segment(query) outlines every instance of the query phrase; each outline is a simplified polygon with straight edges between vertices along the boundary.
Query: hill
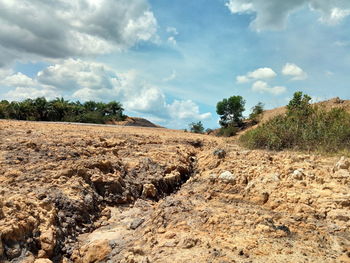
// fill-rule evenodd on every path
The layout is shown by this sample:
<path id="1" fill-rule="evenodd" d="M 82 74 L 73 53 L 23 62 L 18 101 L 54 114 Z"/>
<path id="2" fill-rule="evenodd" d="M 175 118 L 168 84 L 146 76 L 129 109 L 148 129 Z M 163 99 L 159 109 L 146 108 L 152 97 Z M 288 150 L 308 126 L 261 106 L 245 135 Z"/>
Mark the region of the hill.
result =
<path id="1" fill-rule="evenodd" d="M 342 108 L 349 112 L 350 112 L 350 100 L 343 100 L 337 97 L 331 99 L 315 103 L 313 105 L 319 106 L 323 107 L 328 110 L 335 108 Z M 279 107 L 274 109 L 266 110 L 264 111 L 263 116 L 261 122 L 263 123 L 272 118 L 278 115 L 284 114 L 286 111 L 286 106 L 282 106 L 284 107 Z"/>
<path id="2" fill-rule="evenodd" d="M 108 123 L 106 124 L 114 124 L 122 126 L 127 126 L 142 127 L 161 128 L 162 128 L 161 126 L 157 125 L 146 119 L 137 117 L 128 117 L 123 121 L 116 121 Z"/>

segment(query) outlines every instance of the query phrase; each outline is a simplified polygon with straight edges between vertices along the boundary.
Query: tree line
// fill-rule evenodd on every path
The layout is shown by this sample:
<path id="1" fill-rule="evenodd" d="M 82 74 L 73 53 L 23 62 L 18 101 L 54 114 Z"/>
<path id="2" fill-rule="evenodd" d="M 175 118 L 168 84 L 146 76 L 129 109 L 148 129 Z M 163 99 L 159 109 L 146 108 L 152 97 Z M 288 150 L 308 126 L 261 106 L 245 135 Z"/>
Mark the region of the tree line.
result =
<path id="1" fill-rule="evenodd" d="M 21 101 L 14 101 L 10 102 L 6 100 L 0 101 L 0 118 L 7 119 L 25 120 L 34 121 L 54 121 L 71 122 L 94 123 L 102 124 L 113 120 L 118 121 L 123 120 L 127 117 L 123 113 L 124 110 L 121 103 L 114 101 L 108 103 L 89 101 L 82 103 L 78 101 L 73 102 L 62 98 L 58 98 L 51 100 L 47 100 L 43 97 L 39 97 L 35 99 L 28 99 Z"/>

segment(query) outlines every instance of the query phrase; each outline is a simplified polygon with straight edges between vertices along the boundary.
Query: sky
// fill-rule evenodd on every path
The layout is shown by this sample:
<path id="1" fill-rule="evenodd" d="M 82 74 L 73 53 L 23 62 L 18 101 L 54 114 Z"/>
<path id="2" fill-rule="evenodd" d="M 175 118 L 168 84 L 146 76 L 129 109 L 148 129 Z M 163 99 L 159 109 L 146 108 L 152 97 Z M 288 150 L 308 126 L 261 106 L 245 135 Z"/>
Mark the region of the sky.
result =
<path id="1" fill-rule="evenodd" d="M 309 95 L 316 101 L 337 97 L 350 100 L 350 0 L 344 0 L 164 0 L 0 0 L 0 99 L 19 100 L 44 96 L 48 99 L 60 97 L 74 101 L 121 101 L 127 115 L 146 118 L 165 127 L 179 129 L 188 128 L 188 123 L 202 121 L 206 128 L 218 128 L 217 102 L 234 95 L 241 95 L 246 101 L 244 116 L 248 116 L 252 107 L 259 102 L 264 103 L 266 109 L 282 106 L 288 103 L 294 92 L 301 91 Z"/>

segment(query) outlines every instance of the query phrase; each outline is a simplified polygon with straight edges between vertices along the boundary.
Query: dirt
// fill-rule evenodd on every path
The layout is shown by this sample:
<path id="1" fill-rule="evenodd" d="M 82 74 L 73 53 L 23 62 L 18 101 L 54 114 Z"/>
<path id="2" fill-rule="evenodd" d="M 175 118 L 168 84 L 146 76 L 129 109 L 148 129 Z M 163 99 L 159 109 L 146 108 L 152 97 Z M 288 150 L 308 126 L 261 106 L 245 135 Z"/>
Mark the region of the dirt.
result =
<path id="1" fill-rule="evenodd" d="M 115 121 L 109 124 L 113 124 L 123 126 L 144 127 L 157 128 L 162 128 L 162 127 L 153 123 L 146 119 L 137 117 L 128 117 L 123 121 Z"/>
<path id="2" fill-rule="evenodd" d="M 349 160 L 345 158 L 321 156 L 295 152 L 272 152 L 242 149 L 231 140 L 157 128 L 81 126 L 77 125 L 35 123 L 14 121 L 0 121 L 0 262 L 130 262 L 243 262 L 350 262 L 350 181 Z"/>

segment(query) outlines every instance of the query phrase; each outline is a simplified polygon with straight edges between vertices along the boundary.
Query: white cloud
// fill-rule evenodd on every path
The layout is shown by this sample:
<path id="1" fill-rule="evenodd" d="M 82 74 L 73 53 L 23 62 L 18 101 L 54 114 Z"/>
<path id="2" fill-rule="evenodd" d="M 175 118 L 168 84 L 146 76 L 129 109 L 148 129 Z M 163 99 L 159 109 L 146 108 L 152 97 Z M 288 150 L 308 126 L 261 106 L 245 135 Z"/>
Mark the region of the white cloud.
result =
<path id="1" fill-rule="evenodd" d="M 286 87 L 280 86 L 278 86 L 270 87 L 266 82 L 262 81 L 257 81 L 253 84 L 252 89 L 254 92 L 265 93 L 269 93 L 275 95 L 279 95 L 286 92 L 287 91 Z"/>
<path id="2" fill-rule="evenodd" d="M 62 90 L 72 90 L 82 88 L 96 89 L 105 88 L 112 88 L 113 85 L 111 81 L 112 80 L 111 76 L 116 77 L 114 72 L 105 65 L 100 63 L 90 62 L 84 61 L 80 59 L 67 59 L 60 64 L 56 64 L 48 67 L 42 71 L 40 71 L 37 75 L 38 82 L 48 85 L 54 86 Z"/>
<path id="3" fill-rule="evenodd" d="M 175 46 L 177 45 L 177 41 L 176 41 L 175 37 L 171 36 L 169 38 L 168 36 L 167 42 L 172 45 Z"/>
<path id="4" fill-rule="evenodd" d="M 179 34 L 176 28 L 174 27 L 168 27 L 166 28 L 166 32 L 167 32 L 173 35 L 178 35 Z"/>
<path id="5" fill-rule="evenodd" d="M 331 77 L 334 76 L 334 72 L 327 70 L 326 72 L 325 70 L 325 74 L 327 77 Z"/>
<path id="6" fill-rule="evenodd" d="M 171 74 L 172 75 L 170 75 L 162 80 L 164 81 L 162 82 L 168 82 L 173 80 L 176 79 L 177 75 L 176 71 L 174 69 Z"/>
<path id="7" fill-rule="evenodd" d="M 1 25 L 0 36 L 0 53 L 1 63 L 9 63 L 14 60 L 22 57 L 29 58 L 39 58 L 50 59 L 65 58 L 73 56 L 87 56 L 108 53 L 114 50 L 125 50 L 140 41 L 151 41 L 156 40 L 157 22 L 151 10 L 147 0 L 100 0 L 96 1 L 88 0 L 73 1 L 67 0 L 45 1 L 19 0 L 0 0 L 0 21 Z"/>
<path id="8" fill-rule="evenodd" d="M 265 67 L 263 68 L 259 68 L 254 71 L 250 72 L 249 72 L 245 75 L 237 76 L 236 79 L 237 83 L 246 83 L 253 80 L 262 79 L 269 79 L 274 78 L 278 75 L 270 68 Z"/>
<path id="9" fill-rule="evenodd" d="M 165 31 L 171 35 L 167 38 L 167 42 L 172 45 L 175 46 L 177 45 L 177 41 L 175 37 L 176 36 L 179 34 L 176 28 L 174 27 L 167 27 Z"/>
<path id="10" fill-rule="evenodd" d="M 18 87 L 13 90 L 11 90 L 8 92 L 4 94 L 4 98 L 10 101 L 20 101 L 29 98 L 34 99 L 40 97 L 44 97 L 48 99 L 53 99 L 57 97 L 61 97 L 59 91 L 54 88 L 50 87 L 42 87 L 38 88 L 28 87 Z"/>
<path id="11" fill-rule="evenodd" d="M 250 78 L 255 79 L 268 79 L 276 77 L 278 75 L 270 68 L 264 67 L 266 68 L 260 68 L 252 72 L 250 72 L 246 75 Z"/>
<path id="12" fill-rule="evenodd" d="M 256 15 L 251 24 L 252 28 L 258 31 L 265 30 L 279 30 L 284 28 L 290 14 L 305 6 L 309 6 L 311 10 L 316 11 L 320 13 L 320 21 L 332 25 L 338 24 L 345 18 L 350 15 L 350 1 L 346 0 L 336 0 L 332 1 L 328 0 L 265 0 L 267 1 L 259 0 L 229 0 L 226 5 L 232 14 L 248 14 L 255 13 Z"/>
<path id="13" fill-rule="evenodd" d="M 287 76 L 291 76 L 292 78 L 292 80 L 303 80 L 307 78 L 307 73 L 303 71 L 300 67 L 292 63 L 288 63 L 283 67 L 282 72 L 282 74 Z"/>
<path id="14" fill-rule="evenodd" d="M 191 100 L 181 101 L 175 100 L 172 104 L 168 105 L 167 106 L 169 113 L 172 118 L 172 119 L 189 120 L 187 121 L 196 120 L 206 120 L 211 118 L 211 113 L 208 113 L 200 114 L 198 105 L 197 105 L 193 102 Z"/>
<path id="15" fill-rule="evenodd" d="M 324 23 L 331 25 L 335 25 L 340 23 L 343 19 L 350 15 L 350 9 L 341 9 L 337 7 L 330 9 L 330 12 L 325 13 L 319 20 Z"/>
<path id="16" fill-rule="evenodd" d="M 36 85 L 35 81 L 33 81 L 33 79 L 25 75 L 20 72 L 18 72 L 18 73 L 6 76 L 1 81 L 0 79 L 0 84 L 5 86 L 24 87 L 32 87 Z"/>
<path id="17" fill-rule="evenodd" d="M 250 80 L 247 76 L 243 75 L 239 76 L 236 77 L 236 82 L 240 84 L 250 82 Z"/>

